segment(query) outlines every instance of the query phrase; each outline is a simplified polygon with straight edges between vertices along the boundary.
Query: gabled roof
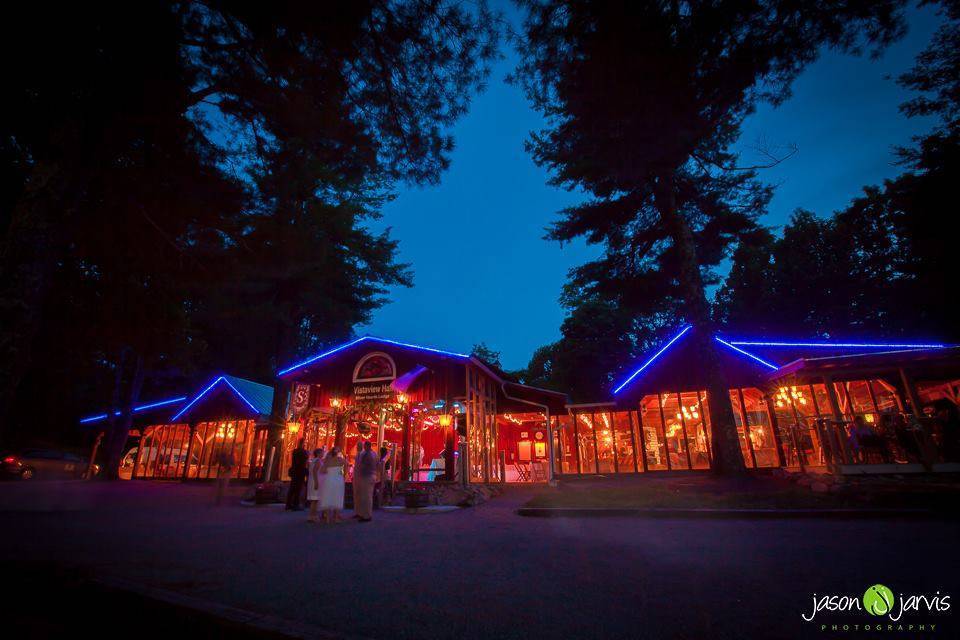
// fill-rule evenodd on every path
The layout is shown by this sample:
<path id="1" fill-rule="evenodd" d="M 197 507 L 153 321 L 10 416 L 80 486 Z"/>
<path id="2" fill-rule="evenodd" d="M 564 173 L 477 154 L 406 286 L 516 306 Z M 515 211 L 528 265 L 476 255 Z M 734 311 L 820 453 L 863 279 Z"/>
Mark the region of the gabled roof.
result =
<path id="1" fill-rule="evenodd" d="M 951 346 L 939 343 L 893 342 L 815 341 L 800 341 L 769 339 L 734 338 L 719 334 L 713 336 L 714 341 L 724 347 L 727 352 L 738 355 L 769 374 L 780 370 L 789 363 L 811 356 L 822 357 L 851 357 L 862 354 L 888 352 L 893 349 L 928 350 L 946 349 Z M 613 388 L 614 396 L 625 391 L 651 370 L 662 365 L 667 353 L 691 333 L 693 329 L 692 325 L 685 325 L 647 358 L 632 373 Z"/>
<path id="2" fill-rule="evenodd" d="M 220 375 L 210 383 L 171 417 L 171 423 L 181 419 L 200 406 L 202 406 L 203 398 L 210 397 L 211 392 L 217 389 L 227 389 L 249 409 L 250 413 L 259 416 L 267 416 L 271 415 L 274 390 L 272 387 L 234 376 Z"/>
<path id="3" fill-rule="evenodd" d="M 334 355 L 360 343 L 371 342 L 391 345 L 409 349 L 422 351 L 465 360 L 471 359 L 469 355 L 408 343 L 367 335 L 341 344 L 281 370 L 277 374 L 279 378 L 304 367 Z"/>
<path id="4" fill-rule="evenodd" d="M 779 379 L 789 376 L 805 378 L 827 375 L 839 376 L 862 375 L 907 367 L 915 368 L 912 375 L 916 377 L 921 372 L 927 376 L 944 376 L 955 377 L 960 369 L 960 347 L 952 346 L 943 346 L 918 349 L 877 350 L 863 353 L 813 357 L 797 359 L 785 365 L 772 375 L 770 379 Z"/>

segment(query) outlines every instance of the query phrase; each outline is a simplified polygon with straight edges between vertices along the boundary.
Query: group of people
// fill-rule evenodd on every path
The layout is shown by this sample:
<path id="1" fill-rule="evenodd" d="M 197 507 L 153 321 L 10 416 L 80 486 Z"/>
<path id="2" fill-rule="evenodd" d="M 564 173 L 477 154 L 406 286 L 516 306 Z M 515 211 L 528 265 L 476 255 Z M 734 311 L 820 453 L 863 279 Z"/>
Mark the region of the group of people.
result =
<path id="1" fill-rule="evenodd" d="M 876 426 L 869 425 L 861 415 L 855 415 L 848 429 L 848 445 L 855 462 L 863 463 L 870 462 L 875 458 L 884 463 L 903 462 L 918 462 L 924 459 L 947 462 L 960 462 L 960 413 L 954 403 L 941 398 L 930 405 L 927 412 L 930 418 L 928 425 L 930 438 L 925 438 L 920 424 L 910 423 L 902 413 L 886 413 L 881 415 Z"/>
<path id="2" fill-rule="evenodd" d="M 326 523 L 341 522 L 344 505 L 346 478 L 352 465 L 338 446 L 333 446 L 328 452 L 324 447 L 316 448 L 310 457 L 304 447 L 302 438 L 292 454 L 289 472 L 290 482 L 285 509 L 292 511 L 302 510 L 303 493 L 306 488 L 306 501 L 309 506 L 308 522 L 317 523 L 322 518 Z M 389 451 L 382 447 L 378 455 L 369 440 L 359 444 L 352 466 L 353 471 L 352 478 L 354 518 L 362 522 L 372 521 L 375 491 L 381 486 L 389 471 Z"/>

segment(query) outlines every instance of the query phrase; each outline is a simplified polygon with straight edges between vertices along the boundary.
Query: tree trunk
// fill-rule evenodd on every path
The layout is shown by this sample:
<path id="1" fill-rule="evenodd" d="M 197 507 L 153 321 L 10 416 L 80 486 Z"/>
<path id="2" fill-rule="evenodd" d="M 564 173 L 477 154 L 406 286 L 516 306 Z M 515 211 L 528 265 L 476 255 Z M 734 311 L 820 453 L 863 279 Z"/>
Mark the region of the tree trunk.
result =
<path id="1" fill-rule="evenodd" d="M 106 449 L 105 480 L 119 480 L 119 471 L 133 418 L 134 408 L 139 401 L 145 375 L 145 370 L 142 356 L 138 354 L 133 359 L 133 369 L 130 375 L 129 386 L 125 395 L 123 406 L 120 411 L 121 415 L 113 423 L 108 440 Z"/>
<path id="2" fill-rule="evenodd" d="M 719 474 L 739 474 L 746 471 L 727 383 L 720 367 L 719 357 L 713 337 L 714 329 L 696 254 L 696 248 L 691 228 L 678 209 L 676 201 L 676 191 L 672 175 L 660 177 L 655 200 L 658 211 L 673 241 L 678 257 L 679 272 L 678 279 L 682 298 L 686 306 L 685 313 L 694 328 L 690 337 L 694 344 L 707 377 L 708 410 L 711 428 L 712 448 L 712 470 Z"/>

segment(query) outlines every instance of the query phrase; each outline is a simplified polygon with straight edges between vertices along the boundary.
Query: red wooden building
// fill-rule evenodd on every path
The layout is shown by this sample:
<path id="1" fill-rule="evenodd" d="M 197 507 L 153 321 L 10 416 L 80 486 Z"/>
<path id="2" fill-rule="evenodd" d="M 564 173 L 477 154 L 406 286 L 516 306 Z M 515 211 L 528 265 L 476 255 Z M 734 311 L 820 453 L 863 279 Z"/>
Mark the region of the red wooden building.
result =
<path id="1" fill-rule="evenodd" d="M 521 385 L 509 379 L 503 372 L 474 356 L 369 336 L 365 336 L 326 351 L 278 372 L 285 423 L 281 461 L 286 465 L 292 449 L 302 437 L 308 449 L 339 444 L 349 456 L 364 439 L 394 451 L 393 471 L 398 481 L 463 480 L 473 482 L 548 480 L 551 442 L 548 425 L 552 416 L 566 412 L 566 394 Z"/>

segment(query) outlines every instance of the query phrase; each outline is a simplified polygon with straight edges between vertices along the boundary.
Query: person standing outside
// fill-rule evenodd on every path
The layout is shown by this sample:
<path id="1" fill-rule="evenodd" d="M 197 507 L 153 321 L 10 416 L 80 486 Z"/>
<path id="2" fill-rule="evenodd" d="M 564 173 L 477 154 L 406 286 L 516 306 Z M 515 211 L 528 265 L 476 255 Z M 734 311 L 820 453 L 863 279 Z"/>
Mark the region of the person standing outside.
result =
<path id="1" fill-rule="evenodd" d="M 229 486 L 229 483 L 233 473 L 235 462 L 232 452 L 221 452 L 218 460 L 219 466 L 219 470 L 216 482 L 215 505 L 220 506 L 224 496 Z"/>
<path id="2" fill-rule="evenodd" d="M 321 469 L 326 455 L 323 447 L 314 450 L 313 456 L 309 466 L 309 475 L 307 489 L 307 500 L 309 504 L 309 509 L 308 522 L 314 523 L 319 522 L 319 505 L 321 494 L 323 477 L 321 475 Z"/>
<path id="3" fill-rule="evenodd" d="M 290 482 L 286 504 L 286 510 L 291 511 L 298 511 L 302 510 L 300 503 L 301 496 L 307 475 L 307 469 L 308 455 L 304 447 L 305 441 L 301 438 L 298 443 L 297 447 L 293 452 L 291 458 L 291 465 L 289 470 Z"/>
<path id="4" fill-rule="evenodd" d="M 325 522 L 331 523 L 340 521 L 340 513 L 343 508 L 345 488 L 345 469 L 347 462 L 341 454 L 339 447 L 334 446 L 325 458 L 320 470 L 321 476 L 319 508 L 323 511 Z"/>
<path id="5" fill-rule="evenodd" d="M 377 473 L 380 466 L 380 457 L 373 451 L 371 441 L 366 441 L 363 445 L 363 450 L 358 456 L 353 475 L 355 508 L 356 515 L 361 522 L 368 522 L 372 520 L 373 492 L 376 482 Z"/>

